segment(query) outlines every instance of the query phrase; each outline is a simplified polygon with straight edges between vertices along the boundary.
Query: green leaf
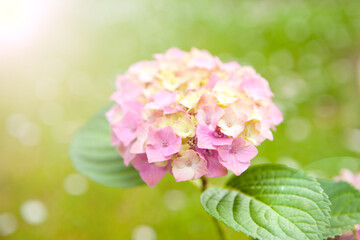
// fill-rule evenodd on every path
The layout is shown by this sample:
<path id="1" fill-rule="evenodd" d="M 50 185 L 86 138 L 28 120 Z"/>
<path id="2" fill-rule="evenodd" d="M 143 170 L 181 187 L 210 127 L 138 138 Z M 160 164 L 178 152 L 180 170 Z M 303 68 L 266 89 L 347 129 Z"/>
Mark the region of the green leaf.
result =
<path id="1" fill-rule="evenodd" d="M 251 168 L 241 175 L 230 178 L 225 187 L 226 188 L 211 188 L 205 191 L 201 197 L 201 202 L 206 211 L 212 216 L 230 226 L 236 231 L 240 231 L 254 238 L 267 240 L 274 239 L 278 239 L 321 240 L 326 229 L 329 224 L 330 212 L 330 203 L 326 195 L 320 185 L 317 181 L 300 170 L 292 169 L 282 165 L 259 165 Z"/>
<path id="2" fill-rule="evenodd" d="M 348 232 L 356 224 L 360 224 L 360 191 L 356 189 L 348 183 L 340 181 L 341 182 L 334 182 L 330 180 L 319 180 L 322 187 L 328 196 L 331 203 L 331 213 L 330 226 L 328 229 L 326 237 L 333 237 L 339 235 L 344 232 Z"/>
<path id="3" fill-rule="evenodd" d="M 105 117 L 105 113 L 108 108 L 104 108 L 88 121 L 88 123 L 75 133 L 70 145 L 70 156 L 73 161 L 73 164 L 76 170 L 98 183 L 108 186 L 124 188 L 131 187 L 143 184 L 143 183 L 137 171 L 131 166 L 128 167 L 123 164 L 123 160 L 117 151 L 115 147 L 111 145 L 110 127 Z"/>

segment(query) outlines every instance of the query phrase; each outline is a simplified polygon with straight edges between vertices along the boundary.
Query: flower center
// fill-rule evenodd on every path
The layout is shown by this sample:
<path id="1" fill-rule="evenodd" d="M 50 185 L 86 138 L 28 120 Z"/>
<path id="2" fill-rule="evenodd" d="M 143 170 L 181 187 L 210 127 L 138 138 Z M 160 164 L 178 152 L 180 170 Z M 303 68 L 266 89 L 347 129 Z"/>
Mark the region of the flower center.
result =
<path id="1" fill-rule="evenodd" d="M 212 156 L 213 155 L 213 151 L 209 149 L 205 149 L 205 155 L 208 156 Z"/>
<path id="2" fill-rule="evenodd" d="M 233 148 L 230 149 L 230 153 L 232 154 L 236 154 L 238 151 L 238 149 L 233 147 Z"/>
<path id="3" fill-rule="evenodd" d="M 197 139 L 198 138 L 194 137 L 190 139 L 189 139 L 188 143 L 191 148 L 195 148 L 195 147 L 197 143 Z"/>
<path id="4" fill-rule="evenodd" d="M 227 125 L 229 128 L 232 127 L 232 123 L 230 122 L 228 123 L 227 124 Z"/>
<path id="5" fill-rule="evenodd" d="M 220 128 L 217 128 L 213 134 L 215 137 L 220 138 L 224 137 L 224 134 L 222 133 Z"/>
<path id="6" fill-rule="evenodd" d="M 190 161 L 189 159 L 186 163 L 187 168 L 188 167 L 191 167 L 192 165 L 191 159 Z"/>
<path id="7" fill-rule="evenodd" d="M 162 144 L 163 148 L 164 148 L 168 147 L 168 143 L 167 142 L 163 142 Z"/>

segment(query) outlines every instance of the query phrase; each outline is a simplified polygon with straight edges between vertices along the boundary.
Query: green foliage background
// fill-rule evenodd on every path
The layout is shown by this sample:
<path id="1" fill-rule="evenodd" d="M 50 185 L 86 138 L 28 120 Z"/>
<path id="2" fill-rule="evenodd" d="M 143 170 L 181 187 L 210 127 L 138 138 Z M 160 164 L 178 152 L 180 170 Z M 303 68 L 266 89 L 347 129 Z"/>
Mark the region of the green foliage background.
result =
<path id="1" fill-rule="evenodd" d="M 253 65 L 269 82 L 275 94 L 275 100 L 284 112 L 285 120 L 274 133 L 274 142 L 266 141 L 259 148 L 259 154 L 253 162 L 278 162 L 305 169 L 319 159 L 336 156 L 350 156 L 359 159 L 360 95 L 360 2 L 355 0 L 281 1 L 244 1 L 136 0 L 130 1 L 104 0 L 74 1 L 66 0 L 59 4 L 35 37 L 23 39 L 6 48 L 0 55 L 0 143 L 0 212 L 10 212 L 16 215 L 19 224 L 18 231 L 4 239 L 130 239 L 134 228 L 143 224 L 151 226 L 156 232 L 159 239 L 217 239 L 216 231 L 210 218 L 201 206 L 198 191 L 190 183 L 176 183 L 169 175 L 156 188 L 140 187 L 122 190 L 102 186 L 91 182 L 88 191 L 79 197 L 67 194 L 63 187 L 64 177 L 75 172 L 68 155 L 69 142 L 73 132 L 77 129 L 101 107 L 108 102 L 108 97 L 114 90 L 114 83 L 116 75 L 125 71 L 130 64 L 143 59 L 150 59 L 152 54 L 164 51 L 173 45 L 188 51 L 193 46 L 208 50 L 225 61 L 236 60 L 243 64 Z M 24 145 L 24 140 L 12 137 L 9 119 L 15 114 L 21 114 L 38 126 L 41 137 L 35 146 Z M 47 206 L 48 219 L 39 226 L 32 226 L 20 219 L 19 206 L 29 199 L 39 199 Z M 173 189 L 182 191 L 187 198 L 184 207 L 176 212 L 168 209 L 164 203 L 164 194 Z M 338 172 L 336 164 L 330 165 L 318 164 L 316 174 L 323 176 Z M 54 104 L 61 109 L 61 114 L 48 111 L 52 121 L 46 121 L 46 104 Z M 229 239 L 245 237 L 226 228 Z M 346 165 L 353 170 L 359 169 L 359 161 L 353 160 Z"/>

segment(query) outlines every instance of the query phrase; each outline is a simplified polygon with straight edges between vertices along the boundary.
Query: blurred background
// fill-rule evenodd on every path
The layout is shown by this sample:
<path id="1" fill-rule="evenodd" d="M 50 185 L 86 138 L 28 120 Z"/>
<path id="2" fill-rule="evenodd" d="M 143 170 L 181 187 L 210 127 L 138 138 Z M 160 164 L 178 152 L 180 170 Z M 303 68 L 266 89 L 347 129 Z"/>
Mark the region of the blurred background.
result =
<path id="1" fill-rule="evenodd" d="M 68 156 L 68 149 L 71 136 L 92 114 L 109 101 L 109 96 L 114 90 L 115 76 L 124 72 L 133 63 L 175 46 L 187 51 L 193 46 L 208 50 L 225 61 L 233 60 L 252 65 L 268 80 L 275 95 L 275 101 L 284 112 L 285 120 L 277 129 L 274 142 L 266 141 L 259 148 L 259 154 L 253 162 L 281 162 L 293 167 L 304 168 L 319 159 L 336 156 L 347 156 L 360 158 L 360 0 L 321 0 L 313 1 L 251 0 L 247 1 L 231 0 L 219 1 L 199 0 L 195 1 L 185 0 L 70 0 L 0 0 L 0 212 L 0 239 L 81 239 L 131 239 L 135 240 L 176 239 L 217 239 L 217 233 L 210 218 L 201 207 L 198 190 L 189 183 L 176 183 L 168 176 L 156 188 L 140 187 L 132 189 L 115 189 L 101 186 L 76 173 Z M 226 228 L 227 238 L 246 239 L 243 235 Z M 353 171 L 360 162 L 352 161 Z"/>

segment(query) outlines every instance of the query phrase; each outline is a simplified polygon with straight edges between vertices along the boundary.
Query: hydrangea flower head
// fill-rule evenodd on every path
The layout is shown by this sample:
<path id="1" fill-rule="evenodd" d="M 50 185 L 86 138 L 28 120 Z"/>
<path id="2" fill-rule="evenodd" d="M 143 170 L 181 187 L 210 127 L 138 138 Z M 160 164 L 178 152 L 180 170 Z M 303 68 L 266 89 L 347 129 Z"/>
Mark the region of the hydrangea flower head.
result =
<path id="1" fill-rule="evenodd" d="M 110 98 L 117 103 L 106 114 L 112 130 L 112 143 L 116 146 L 126 165 L 131 165 L 138 170 L 142 179 L 150 186 L 154 186 L 168 173 L 172 174 L 176 181 L 194 180 L 203 176 L 210 177 L 226 176 L 229 170 L 238 176 L 250 166 L 250 162 L 258 153 L 256 147 L 266 139 L 272 140 L 273 136 L 271 130 L 283 120 L 281 112 L 272 101 L 273 94 L 270 89 L 268 82 L 257 73 L 252 67 L 242 66 L 235 62 L 224 63 L 205 50 L 192 49 L 189 53 L 172 47 L 163 54 L 154 54 L 154 60 L 148 61 L 143 61 L 133 64 L 124 75 L 118 77 L 116 84 L 117 90 Z"/>

